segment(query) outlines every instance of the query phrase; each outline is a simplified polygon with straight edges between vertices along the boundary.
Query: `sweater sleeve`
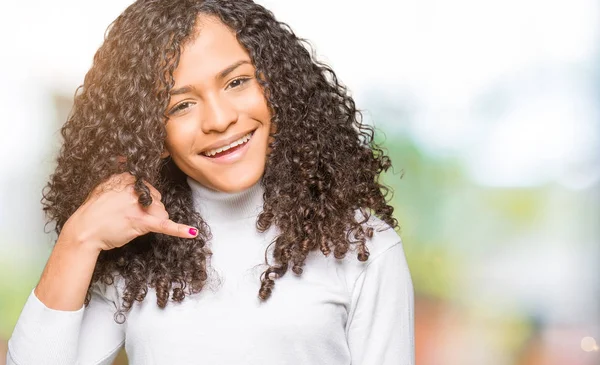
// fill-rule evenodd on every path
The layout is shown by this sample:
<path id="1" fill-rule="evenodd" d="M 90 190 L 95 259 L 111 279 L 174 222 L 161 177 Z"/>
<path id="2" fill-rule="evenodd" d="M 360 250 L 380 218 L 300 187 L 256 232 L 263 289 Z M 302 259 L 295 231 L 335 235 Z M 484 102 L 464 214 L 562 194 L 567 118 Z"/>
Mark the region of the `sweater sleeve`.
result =
<path id="1" fill-rule="evenodd" d="M 414 365 L 414 294 L 412 282 L 401 242 L 398 242 L 376 256 L 368 260 L 372 260 L 357 278 L 352 291 L 352 303 L 346 328 L 348 341 L 353 365 L 377 364 L 382 365 Z"/>
<path id="2" fill-rule="evenodd" d="M 125 336 L 124 326 L 115 322 L 114 317 L 117 308 L 118 298 L 117 291 L 114 285 L 94 284 L 89 305 L 76 311 L 61 311 L 48 308 L 40 301 L 32 291 L 22 311 L 8 344 L 7 365 L 32 365 L 36 364 L 61 365 L 108 365 L 112 364 L 124 342 Z"/>

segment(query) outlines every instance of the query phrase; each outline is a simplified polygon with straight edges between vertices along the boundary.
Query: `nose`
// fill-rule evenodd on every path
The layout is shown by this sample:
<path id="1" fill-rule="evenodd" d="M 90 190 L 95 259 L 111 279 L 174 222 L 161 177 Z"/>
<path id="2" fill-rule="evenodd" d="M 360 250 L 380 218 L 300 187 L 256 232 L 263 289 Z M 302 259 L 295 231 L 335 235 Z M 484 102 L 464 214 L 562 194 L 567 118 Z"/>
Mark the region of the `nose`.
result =
<path id="1" fill-rule="evenodd" d="M 229 126 L 236 123 L 238 119 L 238 115 L 237 111 L 231 103 L 224 97 L 216 93 L 205 99 L 204 117 L 201 126 L 202 131 L 206 134 L 213 132 L 223 132 L 228 129 Z"/>

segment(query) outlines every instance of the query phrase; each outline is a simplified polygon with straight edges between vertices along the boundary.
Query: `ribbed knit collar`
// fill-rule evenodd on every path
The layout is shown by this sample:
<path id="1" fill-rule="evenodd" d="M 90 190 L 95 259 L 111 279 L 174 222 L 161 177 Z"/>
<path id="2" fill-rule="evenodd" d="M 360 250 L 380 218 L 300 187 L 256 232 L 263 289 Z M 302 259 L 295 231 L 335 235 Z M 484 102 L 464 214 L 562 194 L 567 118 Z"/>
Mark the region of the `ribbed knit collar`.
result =
<path id="1" fill-rule="evenodd" d="M 264 190 L 261 180 L 249 188 L 239 192 L 232 193 L 228 193 L 212 190 L 202 185 L 188 176 L 187 181 L 191 189 L 195 208 L 209 225 L 223 223 L 256 217 L 262 211 L 263 205 L 263 196 Z"/>

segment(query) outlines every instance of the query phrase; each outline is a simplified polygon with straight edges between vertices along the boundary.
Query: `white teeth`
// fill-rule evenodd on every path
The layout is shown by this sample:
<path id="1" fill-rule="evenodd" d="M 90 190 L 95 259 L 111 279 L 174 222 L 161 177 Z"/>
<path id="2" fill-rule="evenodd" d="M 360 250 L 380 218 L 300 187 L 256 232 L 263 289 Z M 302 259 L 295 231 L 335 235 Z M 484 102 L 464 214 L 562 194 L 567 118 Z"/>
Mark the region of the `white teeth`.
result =
<path id="1" fill-rule="evenodd" d="M 206 156 L 212 156 L 216 155 L 216 154 L 227 150 L 234 147 L 242 144 L 250 140 L 251 136 L 252 136 L 252 132 L 251 132 L 239 139 L 226 146 L 219 147 L 219 148 L 203 152 L 202 154 Z"/>

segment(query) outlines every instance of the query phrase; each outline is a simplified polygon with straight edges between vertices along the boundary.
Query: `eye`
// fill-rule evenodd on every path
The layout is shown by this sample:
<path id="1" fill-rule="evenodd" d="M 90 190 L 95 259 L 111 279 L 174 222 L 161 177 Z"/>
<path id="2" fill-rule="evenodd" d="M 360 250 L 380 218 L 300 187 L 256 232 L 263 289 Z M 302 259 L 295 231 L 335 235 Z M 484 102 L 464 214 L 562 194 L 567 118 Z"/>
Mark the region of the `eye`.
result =
<path id="1" fill-rule="evenodd" d="M 177 114 L 187 109 L 192 105 L 195 103 L 189 101 L 185 101 L 176 105 L 168 111 L 168 114 L 169 116 Z"/>
<path id="2" fill-rule="evenodd" d="M 231 81 L 227 86 L 226 89 L 239 87 L 240 86 L 247 82 L 247 81 L 251 79 L 247 77 L 241 77 Z"/>

